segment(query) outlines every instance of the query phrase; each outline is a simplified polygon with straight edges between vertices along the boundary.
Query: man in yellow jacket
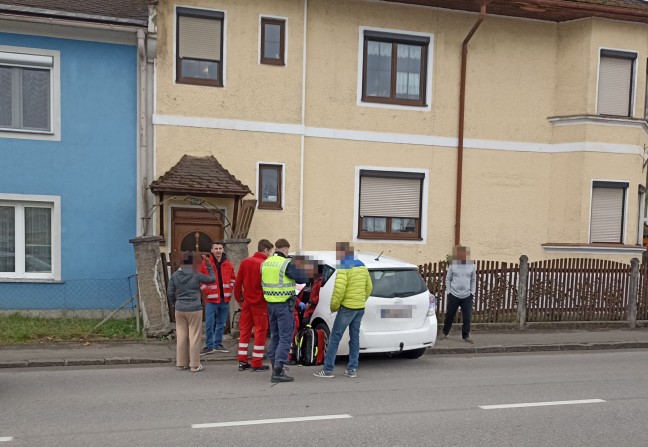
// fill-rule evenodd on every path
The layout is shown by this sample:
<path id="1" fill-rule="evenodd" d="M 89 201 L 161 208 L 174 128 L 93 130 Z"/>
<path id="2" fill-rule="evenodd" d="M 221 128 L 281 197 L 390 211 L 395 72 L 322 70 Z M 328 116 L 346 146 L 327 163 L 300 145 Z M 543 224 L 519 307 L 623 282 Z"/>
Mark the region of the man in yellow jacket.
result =
<path id="1" fill-rule="evenodd" d="M 334 365 L 340 341 L 347 327 L 349 328 L 349 360 L 347 369 L 343 373 L 346 377 L 357 378 L 357 372 L 359 356 L 359 340 L 361 320 L 364 314 L 365 304 L 372 291 L 372 284 L 368 269 L 362 262 L 354 258 L 353 248 L 346 242 L 337 242 L 336 248 L 338 263 L 337 273 L 330 305 L 331 312 L 337 312 L 336 318 L 330 334 L 323 369 L 313 375 L 323 378 L 333 378 Z"/>

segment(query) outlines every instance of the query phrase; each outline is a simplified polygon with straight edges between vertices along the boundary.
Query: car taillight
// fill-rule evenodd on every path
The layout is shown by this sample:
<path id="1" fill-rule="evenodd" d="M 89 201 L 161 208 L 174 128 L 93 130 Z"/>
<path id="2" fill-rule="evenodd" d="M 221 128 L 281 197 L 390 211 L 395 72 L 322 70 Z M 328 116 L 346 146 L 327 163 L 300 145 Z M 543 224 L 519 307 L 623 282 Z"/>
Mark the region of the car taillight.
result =
<path id="1" fill-rule="evenodd" d="M 432 316 L 436 315 L 436 296 L 430 292 L 429 297 L 429 306 L 427 316 Z"/>

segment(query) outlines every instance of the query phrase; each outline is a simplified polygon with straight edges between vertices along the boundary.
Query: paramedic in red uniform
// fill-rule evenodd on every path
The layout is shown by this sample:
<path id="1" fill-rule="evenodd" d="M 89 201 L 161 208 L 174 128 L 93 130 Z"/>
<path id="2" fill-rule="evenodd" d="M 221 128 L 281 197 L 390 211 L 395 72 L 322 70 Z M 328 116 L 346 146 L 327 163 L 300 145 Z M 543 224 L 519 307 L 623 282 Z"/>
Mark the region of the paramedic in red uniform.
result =
<path id="1" fill-rule="evenodd" d="M 250 368 L 254 371 L 264 371 L 270 368 L 262 364 L 268 327 L 268 310 L 261 283 L 261 264 L 273 253 L 274 245 L 265 238 L 258 242 L 258 251 L 252 256 L 243 260 L 240 265 L 234 289 L 234 297 L 242 307 L 239 325 L 240 331 L 238 352 L 239 372 Z M 253 326 L 254 328 L 254 343 L 251 365 L 248 361 L 248 350 Z"/>

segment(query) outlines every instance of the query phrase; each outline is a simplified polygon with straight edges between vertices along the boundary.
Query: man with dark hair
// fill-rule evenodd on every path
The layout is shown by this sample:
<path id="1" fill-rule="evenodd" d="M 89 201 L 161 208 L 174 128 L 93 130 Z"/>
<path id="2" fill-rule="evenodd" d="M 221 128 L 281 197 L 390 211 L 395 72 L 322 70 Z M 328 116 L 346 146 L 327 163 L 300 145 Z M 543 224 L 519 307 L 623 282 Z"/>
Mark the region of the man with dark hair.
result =
<path id="1" fill-rule="evenodd" d="M 231 294 L 236 278 L 234 268 L 224 252 L 224 246 L 222 241 L 214 241 L 211 250 L 211 255 L 209 259 L 214 272 L 216 281 L 210 284 L 202 284 L 201 289 L 205 295 L 205 306 L 206 346 L 202 349 L 201 354 L 206 355 L 215 351 L 224 352 L 230 352 L 222 346 L 223 333 L 229 313 L 229 303 L 231 299 Z M 202 263 L 201 270 L 203 274 L 207 273 L 206 261 Z"/>
<path id="2" fill-rule="evenodd" d="M 261 266 L 261 274 L 264 297 L 268 304 L 268 312 L 270 319 L 271 341 L 268 349 L 267 356 L 270 360 L 273 368 L 271 382 L 275 383 L 282 382 L 292 382 L 294 378 L 286 375 L 285 365 L 288 361 L 292 335 L 294 327 L 293 310 L 295 303 L 296 283 L 306 283 L 308 279 L 305 274 L 296 267 L 288 257 L 290 245 L 286 239 L 279 239 L 275 244 L 275 251 L 274 255 L 265 260 Z"/>
<path id="3" fill-rule="evenodd" d="M 243 371 L 250 368 L 254 371 L 265 371 L 270 368 L 262 363 L 268 326 L 268 306 L 265 300 L 261 283 L 261 264 L 273 253 L 274 245 L 266 239 L 261 239 L 258 243 L 258 250 L 254 255 L 243 260 L 240 265 L 236 282 L 234 288 L 234 296 L 241 306 L 241 312 L 239 324 L 240 331 L 238 351 L 239 371 Z M 254 342 L 251 365 L 249 362 L 248 351 L 253 326 L 254 328 Z"/>

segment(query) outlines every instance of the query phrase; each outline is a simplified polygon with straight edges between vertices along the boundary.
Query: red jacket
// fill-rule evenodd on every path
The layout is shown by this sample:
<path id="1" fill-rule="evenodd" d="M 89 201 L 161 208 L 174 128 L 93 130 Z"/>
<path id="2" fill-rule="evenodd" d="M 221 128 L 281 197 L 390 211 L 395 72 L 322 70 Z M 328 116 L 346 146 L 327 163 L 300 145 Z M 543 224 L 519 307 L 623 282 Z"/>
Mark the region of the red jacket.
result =
<path id="1" fill-rule="evenodd" d="M 201 289 L 205 294 L 207 303 L 221 304 L 223 298 L 225 303 L 229 303 L 231 299 L 232 293 L 236 278 L 234 267 L 224 254 L 219 266 L 217 266 L 213 256 L 209 257 L 216 279 L 215 283 L 208 284 L 202 284 Z M 205 262 L 203 262 L 201 266 L 200 271 L 205 274 L 209 274 Z M 221 284 L 222 286 L 223 297 L 221 295 Z"/>
<path id="2" fill-rule="evenodd" d="M 268 257 L 261 252 L 257 252 L 252 256 L 247 258 L 242 261 L 239 267 L 239 271 L 237 280 L 234 286 L 234 297 L 240 304 L 242 296 L 245 304 L 252 305 L 266 303 L 261 284 L 261 265 Z"/>

